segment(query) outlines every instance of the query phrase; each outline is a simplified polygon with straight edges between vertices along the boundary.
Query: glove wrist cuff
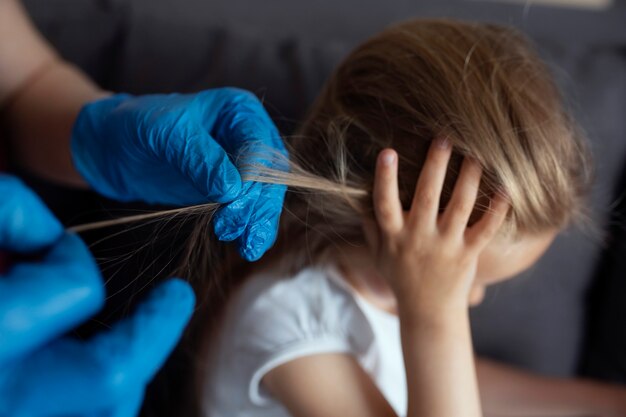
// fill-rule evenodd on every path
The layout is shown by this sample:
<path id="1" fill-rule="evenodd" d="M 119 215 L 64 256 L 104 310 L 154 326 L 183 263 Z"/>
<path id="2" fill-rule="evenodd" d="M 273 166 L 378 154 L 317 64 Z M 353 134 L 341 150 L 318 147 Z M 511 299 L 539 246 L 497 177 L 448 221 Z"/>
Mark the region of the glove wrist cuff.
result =
<path id="1" fill-rule="evenodd" d="M 72 162 L 76 170 L 89 185 L 100 194 L 118 200 L 125 200 L 124 196 L 119 194 L 106 179 L 102 169 L 102 157 L 107 154 L 106 149 L 108 140 L 107 135 L 107 120 L 110 114 L 122 103 L 133 96 L 123 93 L 118 93 L 85 104 L 80 111 L 73 125 L 70 146 Z"/>

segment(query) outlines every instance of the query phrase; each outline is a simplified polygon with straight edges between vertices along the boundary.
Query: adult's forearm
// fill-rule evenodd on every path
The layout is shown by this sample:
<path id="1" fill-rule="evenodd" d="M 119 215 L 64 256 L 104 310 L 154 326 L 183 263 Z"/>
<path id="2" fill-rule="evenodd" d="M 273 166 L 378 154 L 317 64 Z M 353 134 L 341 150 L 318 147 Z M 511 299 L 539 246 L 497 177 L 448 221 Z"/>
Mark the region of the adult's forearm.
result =
<path id="1" fill-rule="evenodd" d="M 87 186 L 74 167 L 71 158 L 70 145 L 72 127 L 79 112 L 84 104 L 107 94 L 101 91 L 77 69 L 62 62 L 58 62 L 47 68 L 45 73 L 38 77 L 33 84 L 23 88 L 7 109 L 4 118 L 12 145 L 14 161 L 23 168 L 46 179 L 75 186 Z"/>
<path id="2" fill-rule="evenodd" d="M 7 100 L 35 73 L 43 66 L 57 57 L 54 51 L 45 41 L 36 30 L 26 15 L 24 9 L 18 0 L 0 0 L 0 107 L 6 104 Z"/>
<path id="3" fill-rule="evenodd" d="M 73 166 L 70 151 L 71 129 L 78 113 L 85 103 L 107 95 L 77 69 L 61 60 L 51 47 L 37 32 L 17 0 L 0 0 L 0 107 L 2 111 L 2 123 L 11 142 L 14 162 L 26 170 L 50 180 L 83 187 L 84 182 Z"/>

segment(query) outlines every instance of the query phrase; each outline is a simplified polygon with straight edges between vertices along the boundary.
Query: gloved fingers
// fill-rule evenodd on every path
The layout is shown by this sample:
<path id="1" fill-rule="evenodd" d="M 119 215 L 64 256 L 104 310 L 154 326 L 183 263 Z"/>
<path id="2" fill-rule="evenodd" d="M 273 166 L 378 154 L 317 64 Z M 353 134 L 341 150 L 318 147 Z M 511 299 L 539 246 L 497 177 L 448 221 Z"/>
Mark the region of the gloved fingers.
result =
<path id="1" fill-rule="evenodd" d="M 249 261 L 254 261 L 259 259 L 275 242 L 278 230 L 279 222 L 287 186 L 272 184 L 263 184 L 261 193 L 252 212 L 246 228 L 238 240 L 240 254 L 245 259 Z"/>
<path id="2" fill-rule="evenodd" d="M 109 410 L 120 400 L 106 397 L 101 386 L 102 370 L 90 355 L 82 341 L 66 338 L 61 338 L 54 341 L 29 355 L 27 359 L 15 361 L 0 370 L 0 411 L 0 415 L 21 416 L 34 416 L 97 415 L 105 410 Z"/>
<path id="3" fill-rule="evenodd" d="M 262 184 L 251 182 L 245 182 L 241 195 L 236 200 L 221 208 L 217 211 L 213 219 L 214 231 L 219 240 L 224 241 L 231 241 L 236 239 L 243 233 L 247 226 L 251 215 L 262 192 Z"/>
<path id="4" fill-rule="evenodd" d="M 152 291 L 148 298 L 141 303 L 132 316 L 115 324 L 111 330 L 97 335 L 88 342 L 86 346 L 100 370 L 99 378 L 103 381 L 102 385 L 109 390 L 102 394 L 109 397 L 119 397 L 129 389 L 147 384 L 165 361 L 179 340 L 193 312 L 195 297 L 189 284 L 179 279 L 172 279 L 165 282 Z"/>
<path id="5" fill-rule="evenodd" d="M 193 128 L 188 131 L 182 130 L 175 133 L 169 142 L 169 150 L 166 154 L 166 160 L 187 179 L 189 179 L 199 193 L 206 198 L 206 202 L 213 202 L 224 203 L 232 201 L 240 194 L 242 186 L 242 180 L 239 172 L 223 148 L 211 137 L 209 133 L 199 128 Z"/>
<path id="6" fill-rule="evenodd" d="M 0 174 L 0 224 L 0 248 L 18 252 L 27 252 L 36 251 L 50 245 L 60 238 L 63 232 L 63 228 L 61 224 L 48 209 L 35 193 L 28 188 L 18 179 L 9 175 Z"/>
<path id="7" fill-rule="evenodd" d="M 101 308 L 104 301 L 104 289 L 100 273 L 94 259 L 85 245 L 76 235 L 65 234 L 39 261 L 25 262 L 14 265 L 5 275 L 0 277 L 0 365 L 19 355 L 23 355 L 74 327 Z"/>
<path id="8" fill-rule="evenodd" d="M 236 157 L 236 164 L 242 170 L 263 176 L 263 172 L 256 172 L 259 166 L 288 171 L 287 153 L 279 133 L 262 104 L 251 92 L 235 89 L 222 89 L 226 97 L 213 127 L 212 134 L 221 145 Z M 232 203 L 232 207 L 223 209 L 215 216 L 215 231 L 220 240 L 231 240 L 238 236 L 239 249 L 242 256 L 248 260 L 257 260 L 272 246 L 275 240 L 286 187 L 267 184 L 260 186 L 260 195 L 257 191 L 259 184 L 254 187 L 246 187 L 248 182 L 244 181 L 242 196 Z M 246 196 L 246 192 L 250 192 L 250 197 Z"/>
<path id="9" fill-rule="evenodd" d="M 29 358 L 0 369 L 0 415 L 16 417 L 27 416 L 64 416 L 69 415 L 99 417 L 136 417 L 143 401 L 145 385 L 123 375 L 116 375 L 103 368 L 97 357 L 93 355 L 88 343 L 68 338 L 61 338 L 33 353 Z"/>
<path id="10" fill-rule="evenodd" d="M 29 355 L 27 360 L 18 361 L 0 370 L 0 411 L 9 410 L 8 415 L 85 415 L 99 409 L 125 416 L 141 405 L 141 397 L 136 394 L 143 390 L 163 363 L 179 339 L 192 312 L 194 303 L 194 295 L 190 286 L 182 280 L 174 279 L 160 285 L 140 305 L 131 317 L 115 324 L 111 330 L 100 333 L 86 342 L 67 338 L 58 339 Z M 42 411 L 35 414 L 34 409 Z"/>

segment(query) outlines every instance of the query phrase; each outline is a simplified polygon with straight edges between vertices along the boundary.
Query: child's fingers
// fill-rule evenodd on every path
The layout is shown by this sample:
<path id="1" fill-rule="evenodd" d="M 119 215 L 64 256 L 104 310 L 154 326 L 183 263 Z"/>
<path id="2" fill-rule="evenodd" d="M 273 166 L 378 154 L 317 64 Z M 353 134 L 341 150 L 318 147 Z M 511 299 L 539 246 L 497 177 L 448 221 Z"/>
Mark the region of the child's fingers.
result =
<path id="1" fill-rule="evenodd" d="M 464 160 L 450 200 L 440 220 L 440 227 L 442 231 L 457 234 L 462 237 L 466 228 L 475 204 L 482 174 L 482 170 L 479 164 L 473 159 L 466 157 Z"/>
<path id="2" fill-rule="evenodd" d="M 439 137 L 434 140 L 430 147 L 424 164 L 420 173 L 412 203 L 409 217 L 414 225 L 426 225 L 435 226 L 438 214 L 441 193 L 447 171 L 447 167 L 451 154 L 451 146 L 449 140 L 444 137 Z"/>
<path id="3" fill-rule="evenodd" d="M 395 233 L 400 231 L 403 226 L 403 214 L 402 207 L 399 196 L 397 176 L 398 164 L 398 157 L 396 152 L 391 149 L 386 149 L 380 152 L 378 157 L 374 183 L 373 198 L 374 209 L 377 221 L 382 232 L 389 233 Z"/>
<path id="4" fill-rule="evenodd" d="M 476 249 L 481 250 L 491 241 L 498 231 L 503 223 L 510 207 L 508 199 L 502 193 L 498 193 L 491 199 L 489 209 L 482 216 L 480 220 L 467 230 L 465 238 L 467 244 L 475 247 Z"/>

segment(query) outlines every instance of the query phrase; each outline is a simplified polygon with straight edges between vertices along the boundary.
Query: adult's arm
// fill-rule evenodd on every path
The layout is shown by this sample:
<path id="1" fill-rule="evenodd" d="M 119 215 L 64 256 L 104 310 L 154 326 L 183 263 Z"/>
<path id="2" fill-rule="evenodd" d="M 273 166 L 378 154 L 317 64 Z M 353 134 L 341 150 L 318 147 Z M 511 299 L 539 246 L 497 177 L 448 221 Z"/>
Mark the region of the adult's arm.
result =
<path id="1" fill-rule="evenodd" d="M 76 186 L 88 186 L 72 163 L 70 144 L 72 127 L 81 108 L 87 103 L 109 95 L 97 86 L 78 69 L 63 60 L 37 31 L 18 0 L 0 0 L 0 105 L 3 127 L 8 128 L 8 136 L 12 146 L 14 162 L 36 175 L 55 181 Z"/>

